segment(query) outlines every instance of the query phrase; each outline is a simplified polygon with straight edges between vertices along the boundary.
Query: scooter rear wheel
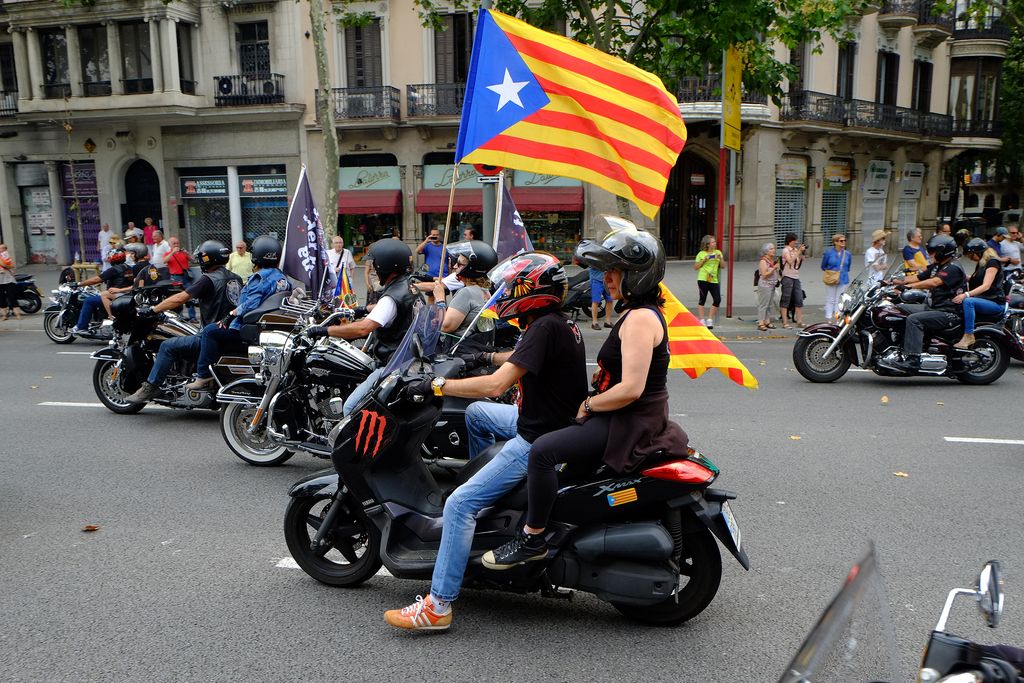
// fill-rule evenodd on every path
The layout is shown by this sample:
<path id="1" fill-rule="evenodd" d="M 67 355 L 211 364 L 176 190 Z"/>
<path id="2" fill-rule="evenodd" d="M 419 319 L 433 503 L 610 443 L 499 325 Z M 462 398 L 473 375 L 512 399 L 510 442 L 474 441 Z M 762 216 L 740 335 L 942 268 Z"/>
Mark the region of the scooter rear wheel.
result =
<path id="1" fill-rule="evenodd" d="M 18 295 L 18 299 L 19 307 L 23 313 L 30 315 L 39 311 L 42 305 L 41 297 L 36 292 L 30 291 L 24 291 Z"/>
<path id="2" fill-rule="evenodd" d="M 705 529 L 699 533 L 684 535 L 684 546 L 681 561 L 682 574 L 688 579 L 676 594 L 659 603 L 647 606 L 629 605 L 615 602 L 611 603 L 618 611 L 628 618 L 651 625 L 664 626 L 675 626 L 695 617 L 711 603 L 717 592 L 722 574 L 721 556 L 716 540 L 709 530 Z"/>
<path id="3" fill-rule="evenodd" d="M 308 574 L 319 582 L 336 587 L 350 587 L 359 585 L 374 576 L 381 567 L 380 551 L 381 539 L 379 530 L 370 522 L 361 509 L 346 496 L 342 496 L 338 502 L 332 498 L 300 497 L 291 499 L 287 508 L 284 527 L 286 543 L 296 563 Z M 341 504 L 346 506 L 335 519 L 334 529 L 329 532 L 325 552 L 314 552 L 311 543 L 326 516 L 330 505 Z"/>

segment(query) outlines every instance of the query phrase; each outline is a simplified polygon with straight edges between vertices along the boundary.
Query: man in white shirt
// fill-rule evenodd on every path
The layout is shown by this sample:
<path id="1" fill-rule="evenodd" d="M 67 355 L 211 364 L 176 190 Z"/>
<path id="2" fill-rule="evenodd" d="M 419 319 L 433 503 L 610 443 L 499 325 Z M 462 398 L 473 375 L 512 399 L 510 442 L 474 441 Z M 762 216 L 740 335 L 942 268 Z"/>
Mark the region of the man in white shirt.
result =
<path id="1" fill-rule="evenodd" d="M 340 279 L 343 267 L 348 276 L 350 284 L 354 282 L 354 277 L 356 265 L 351 250 L 345 248 L 343 237 L 338 235 L 333 238 L 331 251 L 328 253 L 330 265 L 335 277 Z"/>
<path id="2" fill-rule="evenodd" d="M 153 242 L 150 261 L 151 265 L 159 269 L 166 269 L 166 260 L 171 250 L 171 246 L 164 238 L 161 230 L 156 230 L 152 232 Z"/>
<path id="3" fill-rule="evenodd" d="M 98 233 L 97 242 L 98 248 L 102 256 L 105 248 L 109 249 L 109 241 L 112 234 L 108 223 L 104 223 Z"/>

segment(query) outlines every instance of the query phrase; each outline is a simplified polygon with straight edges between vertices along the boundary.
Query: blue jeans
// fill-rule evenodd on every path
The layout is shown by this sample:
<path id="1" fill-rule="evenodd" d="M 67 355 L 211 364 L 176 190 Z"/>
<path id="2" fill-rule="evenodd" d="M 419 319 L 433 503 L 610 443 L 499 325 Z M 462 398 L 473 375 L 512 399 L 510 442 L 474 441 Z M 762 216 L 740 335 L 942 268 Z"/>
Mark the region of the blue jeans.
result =
<path id="1" fill-rule="evenodd" d="M 479 402 L 469 405 L 466 420 L 470 434 L 489 432 L 499 439 L 508 439 L 500 452 L 468 481 L 451 493 L 444 506 L 442 537 L 432 578 L 431 594 L 440 600 L 451 601 L 458 597 L 469 558 L 476 525 L 476 515 L 515 487 L 526 475 L 531 444 L 515 432 L 518 415 L 517 406 Z M 471 435 L 470 441 L 472 450 L 474 439 Z"/>
<path id="2" fill-rule="evenodd" d="M 510 405 L 493 403 L 485 401 L 478 401 L 468 405 L 465 415 L 468 437 L 468 447 L 470 459 L 474 458 L 482 451 L 497 441 L 510 439 L 517 434 L 518 407 Z"/>
<path id="3" fill-rule="evenodd" d="M 965 334 L 973 334 L 975 329 L 976 312 L 989 315 L 994 315 L 1002 313 L 1005 309 L 1005 305 L 987 299 L 975 297 L 969 297 L 964 299 L 962 303 L 964 312 Z"/>
<path id="4" fill-rule="evenodd" d="M 361 400 L 375 387 L 380 378 L 383 373 L 384 368 L 378 368 L 370 373 L 366 380 L 365 380 L 354 389 L 344 403 L 343 408 L 343 415 L 346 416 L 352 413 Z"/>
<path id="5" fill-rule="evenodd" d="M 102 299 L 100 295 L 91 295 L 85 298 L 76 326 L 81 330 L 85 330 L 89 327 L 96 309 L 102 307 Z"/>
<path id="6" fill-rule="evenodd" d="M 201 346 L 201 339 L 199 335 L 193 335 L 168 339 L 162 343 L 147 381 L 155 386 L 159 386 L 163 383 L 173 364 L 176 360 L 188 358 L 194 359 L 199 357 Z"/>
<path id="7" fill-rule="evenodd" d="M 180 279 L 184 288 L 187 289 L 191 286 L 192 282 L 191 273 L 187 270 L 178 275 L 173 275 L 170 277 Z M 187 313 L 187 317 L 191 319 L 195 319 L 197 318 L 192 299 L 189 299 L 185 307 Z"/>
<path id="8" fill-rule="evenodd" d="M 240 336 L 239 330 L 231 328 L 221 328 L 215 322 L 205 326 L 198 336 L 200 340 L 200 351 L 195 374 L 201 379 L 211 377 L 209 366 L 217 361 L 222 355 L 232 352 L 240 352 L 244 349 L 245 345 Z"/>

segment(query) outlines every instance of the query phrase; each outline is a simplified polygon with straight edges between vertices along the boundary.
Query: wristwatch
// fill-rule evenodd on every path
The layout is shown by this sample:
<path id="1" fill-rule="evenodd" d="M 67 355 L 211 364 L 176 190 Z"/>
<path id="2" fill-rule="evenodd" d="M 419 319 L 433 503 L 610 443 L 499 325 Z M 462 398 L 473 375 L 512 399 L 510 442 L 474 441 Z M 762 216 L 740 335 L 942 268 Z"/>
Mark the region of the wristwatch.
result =
<path id="1" fill-rule="evenodd" d="M 443 388 L 446 382 L 446 378 L 442 377 L 435 377 L 431 383 L 434 395 L 439 397 L 443 395 Z"/>

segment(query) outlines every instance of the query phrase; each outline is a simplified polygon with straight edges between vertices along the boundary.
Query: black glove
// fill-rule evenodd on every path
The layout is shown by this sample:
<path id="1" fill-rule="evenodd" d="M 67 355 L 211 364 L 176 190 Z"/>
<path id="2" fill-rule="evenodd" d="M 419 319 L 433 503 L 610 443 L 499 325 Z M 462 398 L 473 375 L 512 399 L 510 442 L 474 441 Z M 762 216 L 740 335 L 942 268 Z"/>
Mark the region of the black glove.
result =
<path id="1" fill-rule="evenodd" d="M 235 315 L 227 315 L 216 324 L 222 328 L 228 328 L 235 319 Z"/>
<path id="2" fill-rule="evenodd" d="M 430 397 L 434 395 L 432 383 L 433 377 L 429 376 L 423 379 L 415 380 L 406 385 L 405 392 L 408 396 L 423 396 Z"/>
<path id="3" fill-rule="evenodd" d="M 316 325 L 308 328 L 305 333 L 308 338 L 313 340 L 329 336 L 328 335 L 328 326 L 324 325 Z"/>
<path id="4" fill-rule="evenodd" d="M 139 317 L 147 318 L 152 317 L 158 315 L 151 306 L 142 306 L 137 309 L 137 313 Z"/>
<path id="5" fill-rule="evenodd" d="M 360 307 L 356 307 L 353 311 L 354 317 L 358 318 L 366 316 L 369 312 L 367 308 L 362 306 Z"/>
<path id="6" fill-rule="evenodd" d="M 466 366 L 470 370 L 479 368 L 488 367 L 492 364 L 492 360 L 493 354 L 490 352 L 478 352 L 470 355 L 465 358 Z"/>

